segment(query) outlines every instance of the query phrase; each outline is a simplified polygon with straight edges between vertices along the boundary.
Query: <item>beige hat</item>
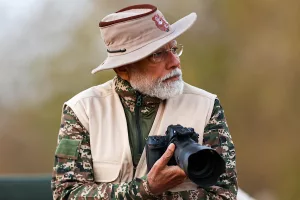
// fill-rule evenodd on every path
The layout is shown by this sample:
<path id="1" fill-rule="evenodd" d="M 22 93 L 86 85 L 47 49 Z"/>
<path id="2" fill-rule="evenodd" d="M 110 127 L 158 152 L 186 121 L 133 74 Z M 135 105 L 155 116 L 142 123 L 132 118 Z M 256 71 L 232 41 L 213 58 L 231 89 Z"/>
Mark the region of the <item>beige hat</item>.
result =
<path id="1" fill-rule="evenodd" d="M 143 4 L 141 5 L 135 5 L 124 8 L 103 18 L 99 24 L 101 34 L 107 49 L 108 55 L 104 62 L 92 71 L 93 74 L 99 71 L 118 67 L 138 61 L 146 57 L 177 37 L 187 30 L 195 21 L 197 17 L 196 13 L 192 13 L 179 20 L 170 26 L 160 11 L 155 6 L 147 4 Z"/>

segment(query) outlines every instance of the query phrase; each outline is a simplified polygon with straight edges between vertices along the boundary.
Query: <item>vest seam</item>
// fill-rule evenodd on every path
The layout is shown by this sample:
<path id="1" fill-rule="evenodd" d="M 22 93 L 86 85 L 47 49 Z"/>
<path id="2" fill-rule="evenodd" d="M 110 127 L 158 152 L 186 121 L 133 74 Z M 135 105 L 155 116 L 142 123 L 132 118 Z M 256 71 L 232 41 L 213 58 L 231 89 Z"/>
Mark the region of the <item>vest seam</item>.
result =
<path id="1" fill-rule="evenodd" d="M 210 100 L 214 100 L 216 97 L 215 96 L 217 95 L 213 94 L 210 95 L 214 95 L 212 97 L 204 95 L 205 94 L 200 94 L 191 92 L 189 93 L 184 93 L 181 95 L 186 95 L 187 94 L 200 96 Z"/>
<path id="2" fill-rule="evenodd" d="M 210 119 L 214 108 L 215 100 L 217 98 L 217 94 L 214 99 L 211 99 L 213 100 L 209 102 L 210 104 L 210 105 L 207 115 L 206 119 L 205 126 L 207 125 Z"/>

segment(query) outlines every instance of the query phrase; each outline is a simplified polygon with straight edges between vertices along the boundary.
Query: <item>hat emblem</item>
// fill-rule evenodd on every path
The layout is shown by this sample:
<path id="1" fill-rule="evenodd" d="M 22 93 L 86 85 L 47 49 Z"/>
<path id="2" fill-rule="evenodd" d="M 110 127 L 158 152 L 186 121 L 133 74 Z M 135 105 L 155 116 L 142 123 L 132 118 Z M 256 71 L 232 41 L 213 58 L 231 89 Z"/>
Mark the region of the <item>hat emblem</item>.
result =
<path id="1" fill-rule="evenodd" d="M 169 30 L 169 25 L 167 21 L 161 16 L 160 16 L 157 14 L 155 14 L 152 18 L 152 19 L 155 23 L 158 28 L 163 31 L 168 32 Z"/>

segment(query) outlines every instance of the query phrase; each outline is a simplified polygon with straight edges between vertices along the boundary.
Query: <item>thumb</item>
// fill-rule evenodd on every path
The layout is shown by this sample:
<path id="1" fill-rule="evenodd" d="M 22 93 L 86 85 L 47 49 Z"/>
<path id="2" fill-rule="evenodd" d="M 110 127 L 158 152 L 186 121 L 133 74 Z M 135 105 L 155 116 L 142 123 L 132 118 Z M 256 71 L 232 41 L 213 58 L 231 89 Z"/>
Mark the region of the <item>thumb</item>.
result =
<path id="1" fill-rule="evenodd" d="M 166 166 L 169 161 L 173 155 L 175 150 L 175 144 L 171 143 L 168 147 L 164 154 L 161 157 L 157 162 L 158 162 L 157 164 L 162 167 Z"/>

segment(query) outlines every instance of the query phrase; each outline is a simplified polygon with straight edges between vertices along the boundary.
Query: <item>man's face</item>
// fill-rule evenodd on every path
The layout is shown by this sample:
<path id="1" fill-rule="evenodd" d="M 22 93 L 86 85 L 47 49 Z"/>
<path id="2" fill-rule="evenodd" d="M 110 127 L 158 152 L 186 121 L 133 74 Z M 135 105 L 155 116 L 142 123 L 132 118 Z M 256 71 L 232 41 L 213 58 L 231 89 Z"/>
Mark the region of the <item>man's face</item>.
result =
<path id="1" fill-rule="evenodd" d="M 139 91 L 144 94 L 151 96 L 157 97 L 161 99 L 167 99 L 173 97 L 182 93 L 183 87 L 183 83 L 179 57 L 170 51 L 168 51 L 160 62 L 154 62 L 151 56 L 148 57 L 131 65 L 128 69 L 129 71 L 129 81 L 133 88 Z M 176 41 L 173 41 L 156 51 L 156 54 L 177 46 Z"/>

